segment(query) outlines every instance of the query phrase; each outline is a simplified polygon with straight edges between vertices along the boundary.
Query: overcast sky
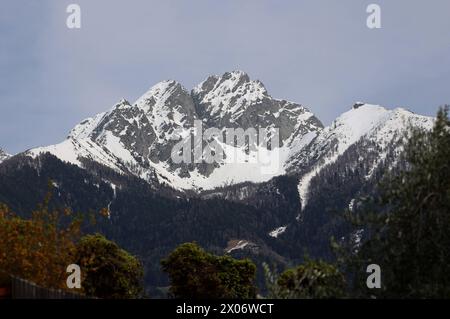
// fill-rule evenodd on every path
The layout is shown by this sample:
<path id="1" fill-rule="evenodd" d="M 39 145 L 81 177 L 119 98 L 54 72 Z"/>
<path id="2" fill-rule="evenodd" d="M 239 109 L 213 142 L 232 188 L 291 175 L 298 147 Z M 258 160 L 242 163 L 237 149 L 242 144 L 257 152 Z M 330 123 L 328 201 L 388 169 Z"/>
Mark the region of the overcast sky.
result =
<path id="1" fill-rule="evenodd" d="M 0 15 L 0 146 L 13 154 L 35 146 L 54 144 L 63 140 L 71 128 L 83 119 L 108 109 L 123 96 L 132 102 L 154 84 L 165 79 L 175 79 L 190 89 L 209 75 L 239 69 L 246 72 L 254 79 L 260 79 L 273 97 L 287 99 L 306 105 L 326 124 L 360 100 L 390 107 L 405 106 L 417 113 L 433 115 L 439 105 L 450 103 L 450 0 L 417 1 L 413 0 L 345 0 L 276 1 L 252 0 L 182 0 L 178 1 L 44 0 L 2 0 Z M 366 25 L 366 9 L 369 3 L 378 3 L 382 10 L 382 30 L 369 30 Z M 71 2 L 81 5 L 82 28 L 77 31 L 66 28 L 66 8 Z"/>

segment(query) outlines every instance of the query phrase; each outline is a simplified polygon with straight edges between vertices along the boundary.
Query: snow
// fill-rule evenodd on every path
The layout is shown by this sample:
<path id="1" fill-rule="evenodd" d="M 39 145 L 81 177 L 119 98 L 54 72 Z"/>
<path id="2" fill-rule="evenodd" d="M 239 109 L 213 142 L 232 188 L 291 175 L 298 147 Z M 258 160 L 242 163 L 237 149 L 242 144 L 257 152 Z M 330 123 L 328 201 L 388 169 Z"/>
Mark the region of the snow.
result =
<path id="1" fill-rule="evenodd" d="M 154 104 L 164 105 L 167 100 L 171 95 L 175 88 L 178 83 L 173 80 L 166 80 L 158 83 L 153 86 L 145 93 L 133 103 L 146 112 L 150 112 L 151 106 L 147 101 L 152 100 L 156 103 Z"/>
<path id="2" fill-rule="evenodd" d="M 309 186 L 311 181 L 325 166 L 334 162 L 335 162 L 340 155 L 341 154 L 337 153 L 332 156 L 327 158 L 325 158 L 325 161 L 316 166 L 311 170 L 309 172 L 302 176 L 298 184 L 298 191 L 301 203 L 301 211 L 302 209 L 303 211 L 307 204 Z"/>
<path id="3" fill-rule="evenodd" d="M 249 155 L 245 155 L 243 150 L 237 149 L 225 144 L 221 144 L 225 149 L 225 154 L 230 158 L 235 150 L 236 158 L 249 158 L 248 162 L 237 161 L 237 162 L 224 163 L 218 167 L 208 176 L 203 175 L 196 169 L 190 173 L 190 178 L 185 178 L 179 177 L 176 172 L 169 172 L 167 164 L 162 162 L 156 163 L 152 162 L 152 166 L 155 167 L 157 174 L 169 180 L 169 183 L 179 189 L 200 189 L 208 190 L 227 185 L 249 181 L 257 183 L 267 181 L 274 177 L 285 173 L 283 166 L 283 157 L 287 158 L 288 148 L 283 148 L 272 151 L 268 151 L 264 152 L 264 148 L 258 148 L 255 152 L 251 152 Z"/>
<path id="4" fill-rule="evenodd" d="M 318 150 L 323 149 L 325 144 L 335 138 L 338 144 L 336 149 L 328 149 L 325 154 L 321 154 L 322 160 L 317 163 L 306 173 L 300 179 L 298 185 L 298 190 L 302 205 L 302 211 L 308 203 L 308 193 L 311 180 L 325 167 L 333 163 L 353 144 L 358 141 L 363 137 L 376 141 L 377 145 L 384 146 L 391 142 L 395 135 L 405 131 L 410 124 L 428 129 L 432 127 L 433 119 L 425 116 L 417 115 L 402 108 L 397 108 L 393 110 L 389 110 L 381 106 L 368 104 L 358 103 L 362 105 L 344 113 L 340 116 L 329 126 L 322 131 L 313 142 Z M 369 180 L 377 165 L 379 165 L 386 155 L 382 153 L 377 161 L 373 164 L 372 169 L 366 177 Z"/>
<path id="5" fill-rule="evenodd" d="M 339 153 L 343 153 L 348 147 L 360 139 L 364 135 L 368 133 L 372 129 L 379 123 L 386 120 L 390 116 L 390 111 L 378 105 L 366 104 L 356 109 L 353 109 L 343 114 L 336 119 L 328 130 L 331 131 L 339 137 Z M 323 130 L 326 134 L 327 129 Z"/>
<path id="6" fill-rule="evenodd" d="M 11 155 L 7 153 L 0 148 L 0 163 L 9 158 L 10 156 L 11 158 Z"/>
<path id="7" fill-rule="evenodd" d="M 241 71 L 235 71 L 230 73 L 230 77 L 226 79 L 217 76 L 215 77 L 216 81 L 214 88 L 207 93 L 203 98 L 201 102 L 205 104 L 210 104 L 209 111 L 212 116 L 218 116 L 222 117 L 228 113 L 232 113 L 232 119 L 236 119 L 250 104 L 257 102 L 268 96 L 267 91 L 260 81 L 249 81 L 245 83 L 242 83 L 243 77 L 247 75 Z M 192 90 L 196 94 L 202 93 L 203 82 Z"/>
<path id="8" fill-rule="evenodd" d="M 99 124 L 108 113 L 109 112 L 102 112 L 104 113 L 97 114 L 95 117 L 86 119 L 81 122 L 81 123 L 77 125 L 71 130 L 69 134 L 69 138 L 78 139 L 88 138 L 92 132 Z"/>
<path id="9" fill-rule="evenodd" d="M 81 164 L 78 159 L 79 154 L 78 153 L 75 145 L 75 141 L 71 139 L 68 139 L 59 144 L 49 146 L 45 147 L 36 148 L 29 151 L 28 150 L 28 154 L 34 157 L 44 153 L 50 153 L 54 155 L 63 161 L 73 164 L 81 166 Z"/>
<path id="10" fill-rule="evenodd" d="M 276 238 L 278 238 L 278 236 L 285 232 L 285 231 L 287 227 L 288 226 L 283 226 L 279 227 L 275 229 L 269 233 L 269 236 Z"/>
<path id="11" fill-rule="evenodd" d="M 353 211 L 354 207 L 355 200 L 354 198 L 349 202 L 348 207 L 349 211 Z"/>
<path id="12" fill-rule="evenodd" d="M 108 183 L 113 191 L 113 198 L 115 199 L 117 195 L 117 185 L 116 185 L 113 183 L 109 181 L 105 180 L 103 180 L 107 183 Z"/>
<path id="13" fill-rule="evenodd" d="M 232 251 L 237 250 L 243 249 L 250 243 L 247 241 L 243 240 L 239 240 L 236 244 L 236 245 L 231 248 L 227 250 L 227 253 L 231 253 Z"/>
<path id="14" fill-rule="evenodd" d="M 290 141 L 281 148 L 270 151 L 260 146 L 247 157 L 244 150 L 223 143 L 219 144 L 225 151 L 226 161 L 213 170 L 209 176 L 202 175 L 197 169 L 189 172 L 190 177 L 183 178 L 179 176 L 180 171 L 172 168 L 171 163 L 152 159 L 146 154 L 143 159 L 150 167 L 142 165 L 140 156 L 147 151 L 135 148 L 136 142 L 131 141 L 132 149 L 128 149 L 122 142 L 129 138 L 135 138 L 135 130 L 148 123 L 142 117 L 146 117 L 156 135 L 156 141 L 147 146 L 149 151 L 156 151 L 169 141 L 188 137 L 192 131 L 192 123 L 186 123 L 187 114 L 192 115 L 195 121 L 197 117 L 194 109 L 190 110 L 188 105 L 176 105 L 177 97 L 181 94 L 191 94 L 177 82 L 168 79 L 153 86 L 132 105 L 123 99 L 109 110 L 83 121 L 72 129 L 67 139 L 59 144 L 32 149 L 26 153 L 33 157 L 48 152 L 66 162 L 82 167 L 81 158 L 87 158 L 125 174 L 130 172 L 139 177 L 148 180 L 156 173 L 160 180 L 178 189 L 211 189 L 229 184 L 249 181 L 256 182 L 265 182 L 276 176 L 286 173 L 285 164 L 291 152 L 300 150 L 314 139 L 315 134 L 308 134 Z M 271 98 L 260 81 L 251 81 L 243 71 L 235 71 L 216 78 L 215 87 L 203 97 L 203 102 L 210 103 L 214 114 L 231 114 L 231 120 L 238 118 L 249 105 L 253 105 L 264 98 Z M 281 112 L 292 114 L 297 122 L 295 133 L 313 114 L 303 107 L 293 103 L 283 101 L 283 106 L 274 116 L 280 116 Z M 118 128 L 115 124 L 124 119 L 130 124 Z M 200 94 L 202 83 L 192 91 Z M 246 158 L 246 160 L 228 161 L 235 156 L 239 159 Z M 134 132 L 128 137 L 129 131 Z"/>
<path id="15" fill-rule="evenodd" d="M 113 199 L 108 203 L 107 208 L 107 218 L 110 219 L 111 219 L 111 209 L 110 209 L 113 202 L 116 198 L 117 194 L 117 185 L 107 180 L 102 180 L 105 182 L 108 184 L 109 184 L 113 191 Z"/>
<path id="16" fill-rule="evenodd" d="M 119 137 L 114 136 L 110 131 L 106 131 L 101 135 L 100 139 L 104 139 L 103 145 L 114 154 L 114 156 L 118 157 L 119 158 L 123 161 L 127 163 L 131 163 L 136 162 L 134 158 L 131 154 L 124 146 L 121 142 Z"/>
<path id="17" fill-rule="evenodd" d="M 121 168 L 117 166 L 117 158 L 107 153 L 98 145 L 87 139 L 75 140 L 70 138 L 58 144 L 45 147 L 40 147 L 27 151 L 26 154 L 34 158 L 45 153 L 49 153 L 57 157 L 61 160 L 68 163 L 76 165 L 82 168 L 83 167 L 80 161 L 80 157 L 88 158 L 113 169 L 116 171 L 121 172 Z"/>
<path id="18" fill-rule="evenodd" d="M 249 181 L 258 183 L 267 181 L 272 178 L 286 173 L 285 167 L 285 163 L 289 156 L 291 150 L 287 145 L 273 150 L 269 150 L 263 145 L 255 145 L 248 155 L 243 148 L 235 147 L 228 144 L 224 141 L 221 141 L 216 138 L 216 142 L 219 148 L 223 149 L 224 158 L 221 164 L 208 176 L 203 175 L 195 169 L 189 172 L 190 176 L 182 178 L 178 176 L 179 170 L 171 171 L 169 163 L 160 162 L 156 163 L 152 161 L 152 167 L 155 168 L 157 175 L 161 177 L 161 181 L 168 180 L 168 184 L 174 186 L 178 189 L 201 189 L 208 190 L 231 184 Z M 307 134 L 304 139 L 299 139 L 295 147 L 300 148 L 308 144 L 314 136 Z M 204 156 L 206 151 L 203 148 Z"/>
<path id="19" fill-rule="evenodd" d="M 308 191 L 311 180 L 326 166 L 336 161 L 338 157 L 348 149 L 348 147 L 360 139 L 363 135 L 368 133 L 373 127 L 373 126 L 386 117 L 389 111 L 382 107 L 375 105 L 366 105 L 353 109 L 341 115 L 329 126 L 324 129 L 317 138 L 317 142 L 327 142 L 334 138 L 338 139 L 338 148 L 337 152 L 331 151 L 323 157 L 323 160 L 317 164 L 308 172 L 301 177 L 298 184 L 298 190 L 302 206 L 302 211 L 306 207 L 308 199 Z"/>
<path id="20" fill-rule="evenodd" d="M 364 104 L 341 115 L 330 126 L 323 129 L 313 124 L 305 128 L 305 123 L 314 115 L 304 107 L 293 103 L 283 101 L 282 107 L 273 114 L 276 118 L 286 114 L 293 117 L 297 123 L 291 137 L 284 141 L 283 146 L 274 150 L 268 150 L 263 146 L 258 146 L 246 156 L 243 148 L 230 146 L 224 142 L 216 141 L 225 153 L 225 159 L 207 177 L 196 169 L 189 171 L 190 177 L 180 177 L 180 169 L 172 166 L 171 163 L 148 157 L 147 149 L 135 148 L 138 136 L 134 135 L 135 130 L 149 122 L 158 139 L 144 146 L 150 151 L 157 151 L 169 141 L 188 137 L 193 130 L 191 123 L 185 123 L 186 112 L 192 112 L 186 106 L 176 105 L 173 95 L 190 94 L 176 81 L 168 80 L 155 84 L 132 105 L 124 99 L 108 111 L 84 120 L 71 131 L 68 138 L 59 144 L 32 149 L 26 153 L 33 157 L 48 152 L 66 162 L 83 167 L 80 158 L 87 158 L 125 174 L 131 173 L 146 180 L 150 180 L 155 172 L 161 182 L 180 190 L 208 190 L 231 184 L 250 181 L 256 183 L 265 182 L 276 176 L 285 174 L 290 167 L 291 159 L 300 156 L 302 161 L 314 164 L 299 179 L 298 189 L 303 209 L 307 204 L 310 181 L 326 166 L 334 162 L 340 155 L 363 136 L 373 137 L 383 145 L 392 139 L 392 133 L 404 128 L 409 119 L 428 127 L 430 118 L 417 116 L 403 109 L 389 110 L 377 105 Z M 230 115 L 232 120 L 238 118 L 248 106 L 270 97 L 260 81 L 250 81 L 247 75 L 241 71 L 235 71 L 223 77 L 216 76 L 213 89 L 202 95 L 203 101 L 211 108 L 208 113 L 219 116 Z M 108 127 L 107 118 L 113 125 L 120 116 L 130 124 L 119 128 L 98 130 L 102 127 Z M 128 149 L 122 142 L 129 138 L 136 138 L 131 144 L 134 148 Z M 194 94 L 202 93 L 203 83 L 194 88 Z M 312 148 L 312 154 L 305 154 L 301 151 Z M 337 148 L 332 147 L 330 141 L 337 140 Z M 319 162 L 312 162 L 316 158 L 321 158 Z M 127 135 L 131 129 L 133 134 Z M 142 157 L 146 165 L 142 165 Z M 379 162 L 373 164 L 374 169 Z M 367 177 L 371 176 L 372 170 Z"/>
<path id="21" fill-rule="evenodd" d="M 286 163 L 287 159 L 293 156 L 299 152 L 306 146 L 310 144 L 317 136 L 318 133 L 316 131 L 312 131 L 303 135 L 301 139 L 296 139 L 290 143 L 289 148 L 289 155 L 285 160 Z"/>
<path id="22" fill-rule="evenodd" d="M 177 82 L 172 80 L 167 80 L 158 83 L 152 87 L 134 103 L 136 106 L 144 111 L 156 134 L 159 142 L 164 142 L 163 135 L 166 141 L 167 140 L 175 138 L 179 134 L 183 135 L 187 129 L 184 129 L 184 122 L 185 114 L 182 113 L 183 107 L 182 105 L 177 105 L 169 107 L 167 102 L 177 90 L 181 90 L 185 92 L 186 95 L 189 95 L 188 91 Z M 166 128 L 168 126 L 174 126 L 175 128 L 174 132 L 171 135 Z"/>

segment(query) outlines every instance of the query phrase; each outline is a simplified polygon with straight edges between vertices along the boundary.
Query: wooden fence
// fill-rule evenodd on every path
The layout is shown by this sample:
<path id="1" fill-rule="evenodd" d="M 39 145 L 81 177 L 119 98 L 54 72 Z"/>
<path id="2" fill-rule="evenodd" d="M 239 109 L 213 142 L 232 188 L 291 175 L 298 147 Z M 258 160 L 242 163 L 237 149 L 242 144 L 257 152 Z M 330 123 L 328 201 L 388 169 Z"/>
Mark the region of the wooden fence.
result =
<path id="1" fill-rule="evenodd" d="M 83 295 L 66 291 L 59 289 L 52 289 L 46 288 L 39 286 L 34 283 L 17 277 L 11 276 L 10 293 L 10 298 L 15 299 L 85 299 L 89 298 Z"/>

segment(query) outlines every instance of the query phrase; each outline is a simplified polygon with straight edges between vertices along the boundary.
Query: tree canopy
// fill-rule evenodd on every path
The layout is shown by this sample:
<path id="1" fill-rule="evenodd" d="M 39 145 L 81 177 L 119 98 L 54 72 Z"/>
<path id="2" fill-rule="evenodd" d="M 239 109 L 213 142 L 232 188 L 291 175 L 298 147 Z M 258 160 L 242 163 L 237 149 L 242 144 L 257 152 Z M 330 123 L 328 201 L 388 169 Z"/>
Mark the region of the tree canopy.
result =
<path id="1" fill-rule="evenodd" d="M 177 298 L 215 299 L 220 298 L 254 298 L 256 295 L 256 289 L 254 285 L 256 266 L 250 261 L 246 259 L 242 260 L 237 260 L 227 255 L 223 256 L 216 256 L 205 251 L 195 243 L 184 243 L 176 248 L 166 259 L 161 262 L 163 270 L 169 274 L 171 284 L 170 291 Z"/>
<path id="2" fill-rule="evenodd" d="M 143 292 L 143 269 L 142 265 L 138 259 L 119 247 L 116 243 L 108 240 L 103 236 L 99 234 L 84 236 L 77 245 L 76 256 L 75 260 L 82 270 L 82 282 L 83 289 L 86 294 L 103 298 L 134 298 L 141 297 Z"/>

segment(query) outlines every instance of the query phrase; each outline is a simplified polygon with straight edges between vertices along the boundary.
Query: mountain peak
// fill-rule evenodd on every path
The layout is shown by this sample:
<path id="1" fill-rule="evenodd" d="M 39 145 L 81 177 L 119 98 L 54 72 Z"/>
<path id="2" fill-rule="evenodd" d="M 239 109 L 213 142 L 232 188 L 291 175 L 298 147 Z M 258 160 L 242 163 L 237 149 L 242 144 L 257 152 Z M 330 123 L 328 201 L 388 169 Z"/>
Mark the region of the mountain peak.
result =
<path id="1" fill-rule="evenodd" d="M 333 121 L 335 127 L 336 126 L 345 125 L 354 129 L 358 128 L 363 131 L 367 129 L 372 126 L 371 122 L 372 123 L 376 122 L 391 112 L 383 107 L 379 105 L 368 104 L 366 103 L 358 102 L 354 104 L 352 109 L 342 114 Z"/>
<path id="2" fill-rule="evenodd" d="M 134 104 L 135 105 L 147 112 L 154 108 L 161 108 L 161 107 L 174 105 L 173 100 L 175 100 L 175 105 L 178 99 L 189 99 L 190 93 L 178 82 L 174 80 L 166 80 L 158 83 L 153 86 L 145 93 L 139 98 L 138 98 Z M 178 103 L 179 106 L 183 104 Z"/>
<path id="3" fill-rule="evenodd" d="M 212 75 L 198 85 L 193 89 L 193 94 L 200 94 L 205 91 L 210 91 L 214 90 L 221 89 L 221 91 L 236 91 L 239 87 L 248 85 L 253 86 L 258 86 L 264 90 L 262 91 L 267 91 L 261 81 L 257 80 L 251 80 L 248 74 L 243 71 L 239 70 L 233 70 L 235 71 L 226 72 L 220 76 L 216 75 Z"/>
<path id="4" fill-rule="evenodd" d="M 161 96 L 169 90 L 172 89 L 177 86 L 181 86 L 181 84 L 174 80 L 165 80 L 157 83 L 152 86 L 139 98 L 137 100 L 135 104 L 138 104 L 147 98 L 155 96 L 159 97 Z"/>
<path id="5" fill-rule="evenodd" d="M 120 99 L 118 103 L 114 105 L 114 109 L 126 108 L 130 106 L 131 106 L 131 105 L 128 100 L 125 99 L 125 98 L 121 98 L 123 99 Z"/>
<path id="6" fill-rule="evenodd" d="M 250 106 L 258 104 L 265 99 L 270 98 L 268 93 L 262 82 L 255 80 L 251 80 L 249 76 L 243 71 L 234 71 L 230 72 L 226 72 L 221 76 L 210 76 L 204 81 L 195 87 L 192 91 L 192 96 L 198 103 L 203 111 L 205 111 L 213 117 L 224 117 L 228 114 L 234 114 L 242 112 Z"/>
<path id="7" fill-rule="evenodd" d="M 222 76 L 222 78 L 231 79 L 242 79 L 246 81 L 246 82 L 250 82 L 250 78 L 248 74 L 243 71 L 239 70 L 234 70 L 230 72 L 225 72 Z"/>

